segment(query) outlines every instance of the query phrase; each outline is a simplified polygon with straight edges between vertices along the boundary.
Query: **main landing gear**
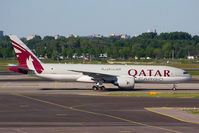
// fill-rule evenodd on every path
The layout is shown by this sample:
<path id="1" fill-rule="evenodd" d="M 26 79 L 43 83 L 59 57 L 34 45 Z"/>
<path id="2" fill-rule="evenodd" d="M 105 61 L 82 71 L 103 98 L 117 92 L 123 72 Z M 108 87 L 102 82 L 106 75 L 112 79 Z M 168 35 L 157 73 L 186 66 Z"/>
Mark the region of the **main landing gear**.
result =
<path id="1" fill-rule="evenodd" d="M 175 91 L 177 89 L 176 84 L 173 84 L 173 86 L 172 90 Z"/>
<path id="2" fill-rule="evenodd" d="M 101 91 L 105 90 L 105 87 L 103 85 L 104 82 L 102 81 L 100 81 L 95 84 L 97 85 L 95 85 L 91 88 L 95 91 Z"/>

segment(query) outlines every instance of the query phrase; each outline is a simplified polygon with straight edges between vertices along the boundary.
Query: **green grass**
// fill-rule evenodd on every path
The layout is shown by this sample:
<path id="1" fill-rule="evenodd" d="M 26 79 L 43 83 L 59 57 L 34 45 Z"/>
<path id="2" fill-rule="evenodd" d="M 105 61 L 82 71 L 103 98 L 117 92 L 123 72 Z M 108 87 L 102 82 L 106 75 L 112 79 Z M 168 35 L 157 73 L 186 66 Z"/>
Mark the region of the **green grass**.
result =
<path id="1" fill-rule="evenodd" d="M 130 65 L 135 64 L 150 65 L 163 65 L 176 67 L 181 68 L 199 68 L 199 59 L 192 60 L 184 59 L 153 59 L 149 60 L 108 60 L 108 62 L 110 62 L 114 64 L 128 64 Z"/>
<path id="2" fill-rule="evenodd" d="M 4 65 L 13 64 L 17 64 L 19 62 L 17 60 L 13 59 L 0 59 L 0 65 Z"/>
<path id="3" fill-rule="evenodd" d="M 156 95 L 151 95 L 148 93 L 110 93 L 106 95 L 111 96 L 126 96 L 141 97 L 156 97 L 171 98 L 199 98 L 199 93 L 159 93 Z"/>
<path id="4" fill-rule="evenodd" d="M 187 72 L 193 76 L 199 76 L 199 71 L 189 71 Z"/>
<path id="5" fill-rule="evenodd" d="M 18 61 L 13 59 L 0 59 L 0 71 L 9 71 L 8 68 L 9 67 L 1 66 L 2 65 L 14 64 L 18 64 Z"/>
<path id="6" fill-rule="evenodd" d="M 8 68 L 9 67 L 4 67 L 0 66 L 0 71 L 4 71 L 5 73 L 5 71 L 9 71 Z"/>
<path id="7" fill-rule="evenodd" d="M 185 111 L 189 113 L 199 115 L 199 108 L 186 108 L 182 110 Z"/>
<path id="8" fill-rule="evenodd" d="M 58 60 L 44 59 L 46 60 L 41 60 L 42 62 L 47 63 L 63 63 L 78 64 L 107 64 L 107 61 L 105 60 L 99 60 L 85 61 L 81 59 L 73 60 L 74 59 L 62 60 Z"/>

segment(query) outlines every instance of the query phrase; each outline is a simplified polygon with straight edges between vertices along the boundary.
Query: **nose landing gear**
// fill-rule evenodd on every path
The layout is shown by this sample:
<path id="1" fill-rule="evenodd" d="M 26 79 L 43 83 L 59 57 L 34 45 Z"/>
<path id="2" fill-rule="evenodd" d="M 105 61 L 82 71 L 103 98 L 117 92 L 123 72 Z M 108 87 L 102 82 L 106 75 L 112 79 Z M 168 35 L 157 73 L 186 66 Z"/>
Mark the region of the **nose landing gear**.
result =
<path id="1" fill-rule="evenodd" d="M 175 91 L 176 91 L 177 87 L 176 88 L 176 84 L 173 84 L 173 86 L 172 90 Z"/>

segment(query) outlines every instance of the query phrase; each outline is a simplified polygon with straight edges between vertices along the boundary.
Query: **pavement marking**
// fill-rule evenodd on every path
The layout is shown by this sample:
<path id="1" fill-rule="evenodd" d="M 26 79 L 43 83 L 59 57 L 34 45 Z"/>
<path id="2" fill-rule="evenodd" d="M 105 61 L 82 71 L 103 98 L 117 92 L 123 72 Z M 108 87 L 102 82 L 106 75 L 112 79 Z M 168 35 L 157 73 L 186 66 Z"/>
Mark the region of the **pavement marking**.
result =
<path id="1" fill-rule="evenodd" d="M 154 126 L 138 122 L 123 118 L 112 115 L 101 113 L 94 112 L 80 109 L 78 109 L 74 107 L 67 106 L 55 103 L 49 101 L 36 98 L 20 94 L 12 94 L 12 95 L 20 97 L 26 98 L 31 100 L 40 102 L 52 105 L 66 109 L 70 109 L 71 110 L 85 113 L 92 114 L 98 116 L 102 116 L 115 119 L 126 122 L 133 124 L 135 124 L 147 127 L 158 129 L 171 132 L 176 133 L 182 133 L 179 131 L 174 130 L 170 129 L 164 128 L 158 126 Z"/>
<path id="2" fill-rule="evenodd" d="M 199 124 L 198 122 L 194 122 L 181 119 L 167 114 L 162 113 L 158 111 L 153 110 L 149 108 L 144 108 L 145 110 L 158 114 L 168 117 L 175 119 L 182 122 L 194 124 Z M 162 108 L 166 108 L 168 107 L 164 107 Z"/>
<path id="3" fill-rule="evenodd" d="M 24 104 L 20 105 L 21 108 L 25 108 L 30 107 L 28 105 Z"/>
<path id="4" fill-rule="evenodd" d="M 75 108 L 84 106 L 91 105 L 93 104 L 79 104 L 81 105 L 71 106 L 69 107 L 71 108 Z"/>

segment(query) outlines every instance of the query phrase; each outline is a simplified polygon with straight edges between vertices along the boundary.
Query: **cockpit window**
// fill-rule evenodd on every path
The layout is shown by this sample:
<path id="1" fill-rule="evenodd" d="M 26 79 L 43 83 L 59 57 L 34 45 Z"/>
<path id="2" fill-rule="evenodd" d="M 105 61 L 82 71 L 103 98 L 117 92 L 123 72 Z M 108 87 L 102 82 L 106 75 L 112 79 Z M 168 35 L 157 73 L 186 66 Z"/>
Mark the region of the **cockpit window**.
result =
<path id="1" fill-rule="evenodd" d="M 185 71 L 184 73 L 183 71 L 183 74 L 187 74 L 189 73 Z"/>

